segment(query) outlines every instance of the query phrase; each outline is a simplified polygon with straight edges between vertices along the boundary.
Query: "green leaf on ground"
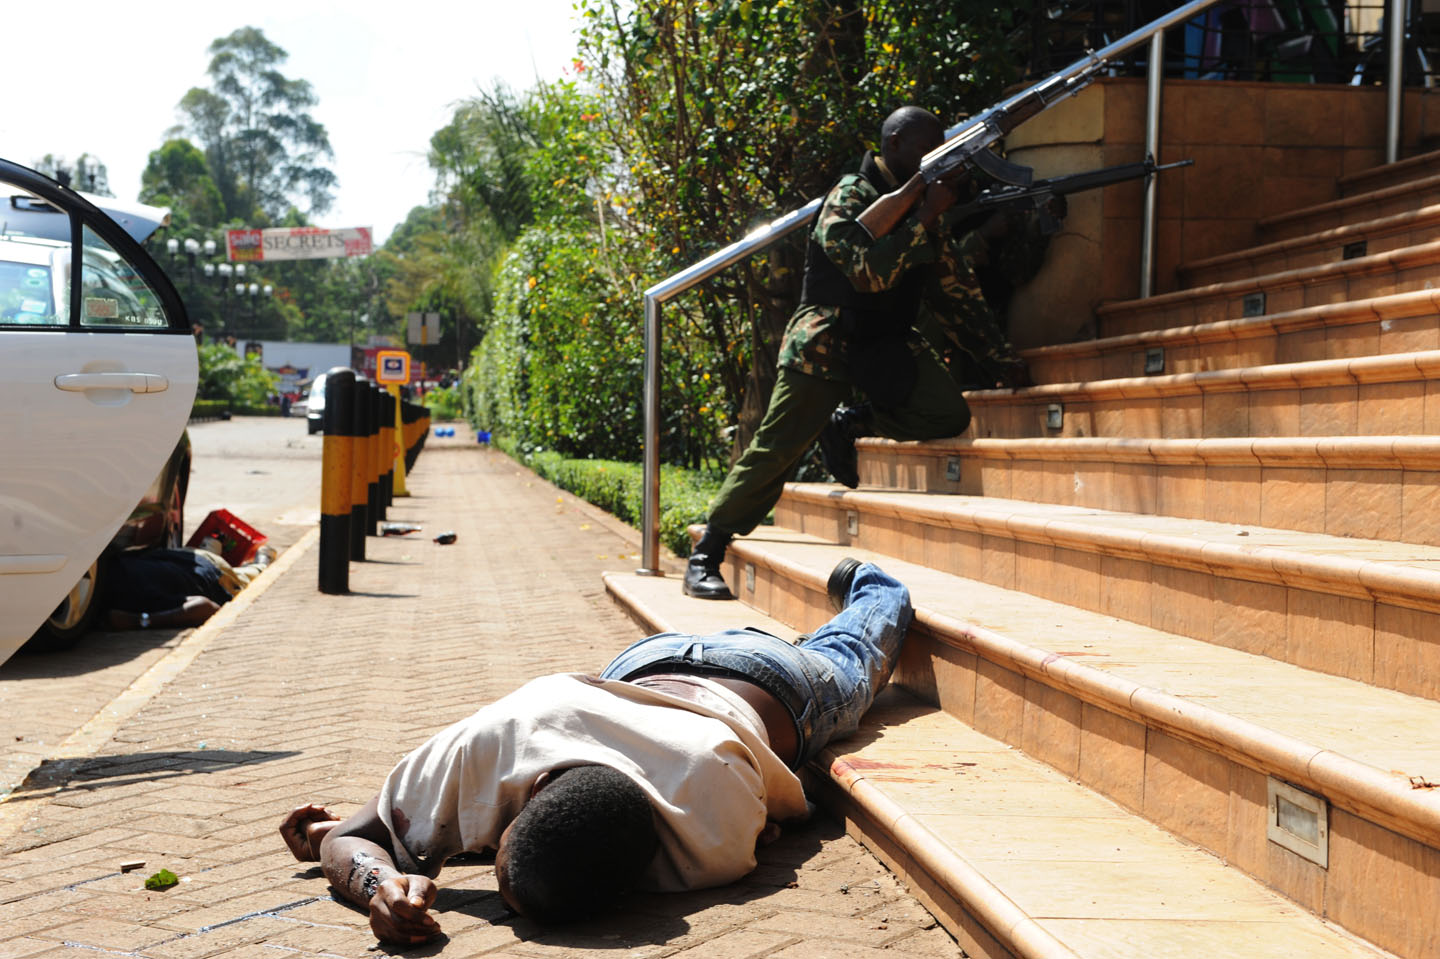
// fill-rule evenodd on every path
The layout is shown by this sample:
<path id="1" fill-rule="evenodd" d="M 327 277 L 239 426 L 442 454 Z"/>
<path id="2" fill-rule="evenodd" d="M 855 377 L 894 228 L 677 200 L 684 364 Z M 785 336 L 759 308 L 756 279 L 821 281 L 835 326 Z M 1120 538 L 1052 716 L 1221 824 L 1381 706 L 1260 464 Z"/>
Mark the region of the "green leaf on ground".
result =
<path id="1" fill-rule="evenodd" d="M 177 884 L 180 878 L 175 874 L 167 869 L 162 869 L 157 872 L 145 880 L 145 888 L 154 890 L 165 889 Z"/>

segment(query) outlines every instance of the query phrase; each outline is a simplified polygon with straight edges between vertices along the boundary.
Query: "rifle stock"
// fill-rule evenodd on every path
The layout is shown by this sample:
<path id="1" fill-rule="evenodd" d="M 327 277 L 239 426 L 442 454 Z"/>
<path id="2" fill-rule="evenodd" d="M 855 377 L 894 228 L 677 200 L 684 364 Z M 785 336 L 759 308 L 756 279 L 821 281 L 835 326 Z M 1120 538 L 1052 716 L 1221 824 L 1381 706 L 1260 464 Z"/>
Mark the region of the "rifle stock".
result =
<path id="1" fill-rule="evenodd" d="M 857 219 L 873 238 L 880 238 L 891 232 L 919 201 L 925 192 L 926 182 L 917 175 L 895 190 L 881 196 L 862 212 Z"/>

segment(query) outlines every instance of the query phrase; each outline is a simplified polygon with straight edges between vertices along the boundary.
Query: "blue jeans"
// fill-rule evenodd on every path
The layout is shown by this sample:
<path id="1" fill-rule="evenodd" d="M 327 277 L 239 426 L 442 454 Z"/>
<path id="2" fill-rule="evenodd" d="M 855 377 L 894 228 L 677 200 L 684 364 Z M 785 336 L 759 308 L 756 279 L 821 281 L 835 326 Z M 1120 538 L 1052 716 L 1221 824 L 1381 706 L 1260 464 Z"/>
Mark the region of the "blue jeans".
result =
<path id="1" fill-rule="evenodd" d="M 638 641 L 615 658 L 601 673 L 602 678 L 628 680 L 659 672 L 723 675 L 751 681 L 777 697 L 793 715 L 800 743 L 795 768 L 815 757 L 830 741 L 850 735 L 891 674 L 912 615 L 907 588 L 872 564 L 860 565 L 851 584 L 848 607 L 814 633 L 794 645 L 754 629 L 733 629 L 707 636 L 665 632 Z"/>

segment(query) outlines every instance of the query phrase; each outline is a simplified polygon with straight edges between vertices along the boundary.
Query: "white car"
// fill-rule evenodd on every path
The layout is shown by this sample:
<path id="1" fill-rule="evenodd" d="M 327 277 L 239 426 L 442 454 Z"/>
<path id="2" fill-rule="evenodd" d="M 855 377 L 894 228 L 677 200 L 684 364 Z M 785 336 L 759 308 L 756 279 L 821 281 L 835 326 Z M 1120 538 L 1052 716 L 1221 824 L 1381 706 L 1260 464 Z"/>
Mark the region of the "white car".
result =
<path id="1" fill-rule="evenodd" d="M 175 448 L 189 416 L 198 380 L 198 362 L 191 326 L 180 299 L 164 274 L 126 228 L 152 230 L 116 222 L 84 197 L 24 167 L 0 159 L 0 363 L 0 449 L 6 450 L 0 472 L 0 662 L 27 640 L 91 568 Z"/>
<path id="2" fill-rule="evenodd" d="M 308 433 L 312 434 L 322 431 L 325 401 L 325 386 L 327 373 L 320 373 L 314 379 L 310 387 L 305 401 Z"/>

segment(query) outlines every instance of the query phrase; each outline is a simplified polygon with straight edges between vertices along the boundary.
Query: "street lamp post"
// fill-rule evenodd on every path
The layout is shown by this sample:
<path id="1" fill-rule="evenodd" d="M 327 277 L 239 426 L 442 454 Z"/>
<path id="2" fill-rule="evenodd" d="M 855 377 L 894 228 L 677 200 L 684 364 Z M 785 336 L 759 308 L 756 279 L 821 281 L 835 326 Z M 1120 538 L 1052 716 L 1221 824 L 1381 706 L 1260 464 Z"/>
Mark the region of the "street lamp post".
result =
<path id="1" fill-rule="evenodd" d="M 229 305 L 230 280 L 234 272 L 233 266 L 227 262 L 223 262 L 217 265 L 216 271 L 219 279 L 222 301 L 221 313 L 222 331 L 222 337 L 229 335 L 230 328 Z"/>

